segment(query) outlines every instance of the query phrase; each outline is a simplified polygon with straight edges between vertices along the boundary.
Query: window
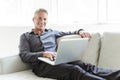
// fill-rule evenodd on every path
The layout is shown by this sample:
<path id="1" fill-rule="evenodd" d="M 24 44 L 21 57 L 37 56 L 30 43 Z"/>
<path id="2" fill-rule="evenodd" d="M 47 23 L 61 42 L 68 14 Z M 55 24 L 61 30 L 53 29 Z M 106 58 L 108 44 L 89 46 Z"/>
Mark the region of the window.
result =
<path id="1" fill-rule="evenodd" d="M 107 9 L 108 13 L 108 21 L 111 23 L 120 23 L 120 0 L 107 0 L 108 4 L 107 2 L 108 6 L 107 4 L 108 11 Z"/>
<path id="2" fill-rule="evenodd" d="M 19 6 L 20 0 L 0 0 L 0 26 L 10 26 L 14 24 L 16 24 L 19 19 L 17 21 L 17 16 L 19 15 L 18 12 L 19 14 L 18 8 L 19 10 Z"/>
<path id="3" fill-rule="evenodd" d="M 58 0 L 58 23 L 91 23 L 96 22 L 98 17 L 96 16 L 98 16 L 97 13 L 98 4 L 97 6 L 97 0 L 73 0 L 75 1 L 71 0 Z"/>
<path id="4" fill-rule="evenodd" d="M 119 9 L 120 5 L 119 6 L 120 0 L 0 0 L 0 26 L 31 26 L 33 25 L 32 18 L 35 10 L 39 8 L 44 8 L 48 10 L 49 14 L 48 23 L 51 24 L 89 24 L 104 23 L 108 23 L 106 22 L 113 23 L 120 23 L 120 13 Z"/>
<path id="5" fill-rule="evenodd" d="M 33 23 L 32 21 L 33 15 L 35 10 L 39 8 L 44 8 L 49 11 L 49 13 L 50 17 L 52 12 L 51 13 L 52 8 L 51 10 L 52 5 L 51 7 L 52 3 L 51 0 L 0 0 L 0 26 L 30 26 L 34 25 L 31 23 Z M 51 22 L 53 22 L 52 20 Z"/>

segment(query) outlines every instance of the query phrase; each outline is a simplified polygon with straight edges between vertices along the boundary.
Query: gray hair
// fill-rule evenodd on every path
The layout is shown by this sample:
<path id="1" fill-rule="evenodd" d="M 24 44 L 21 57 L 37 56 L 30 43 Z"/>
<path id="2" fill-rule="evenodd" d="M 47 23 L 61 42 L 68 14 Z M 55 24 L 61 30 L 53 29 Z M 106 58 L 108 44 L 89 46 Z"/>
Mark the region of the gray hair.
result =
<path id="1" fill-rule="evenodd" d="M 40 12 L 44 12 L 48 14 L 47 10 L 40 8 L 41 9 L 37 9 L 34 14 L 34 18 L 36 15 L 37 14 Z"/>

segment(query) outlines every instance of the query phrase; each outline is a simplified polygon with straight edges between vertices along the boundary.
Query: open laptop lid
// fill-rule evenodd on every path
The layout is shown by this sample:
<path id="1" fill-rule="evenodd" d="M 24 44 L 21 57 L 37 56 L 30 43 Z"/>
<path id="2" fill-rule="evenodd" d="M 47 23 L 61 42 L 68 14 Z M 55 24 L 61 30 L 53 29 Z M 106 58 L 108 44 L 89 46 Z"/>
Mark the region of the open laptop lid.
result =
<path id="1" fill-rule="evenodd" d="M 73 61 L 78 60 L 80 60 L 87 46 L 88 42 L 88 38 L 77 38 L 73 39 L 62 39 L 59 43 L 58 47 L 56 60 L 55 63 L 56 64 L 64 63 Z"/>

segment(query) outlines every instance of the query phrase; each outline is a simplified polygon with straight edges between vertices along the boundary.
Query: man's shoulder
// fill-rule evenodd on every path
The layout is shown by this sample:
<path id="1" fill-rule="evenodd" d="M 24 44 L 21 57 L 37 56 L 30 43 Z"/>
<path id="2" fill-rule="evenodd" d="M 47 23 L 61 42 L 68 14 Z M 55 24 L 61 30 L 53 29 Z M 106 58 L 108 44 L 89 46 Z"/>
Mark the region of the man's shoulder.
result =
<path id="1" fill-rule="evenodd" d="M 22 34 L 28 34 L 29 35 L 33 32 L 26 32 Z"/>
<path id="2" fill-rule="evenodd" d="M 25 32 L 21 34 L 21 36 L 26 35 L 30 35 L 30 32 Z"/>
<path id="3" fill-rule="evenodd" d="M 25 32 L 21 34 L 21 38 L 25 38 L 23 37 L 27 38 L 28 41 L 29 39 L 29 35 L 30 37 L 31 32 Z"/>

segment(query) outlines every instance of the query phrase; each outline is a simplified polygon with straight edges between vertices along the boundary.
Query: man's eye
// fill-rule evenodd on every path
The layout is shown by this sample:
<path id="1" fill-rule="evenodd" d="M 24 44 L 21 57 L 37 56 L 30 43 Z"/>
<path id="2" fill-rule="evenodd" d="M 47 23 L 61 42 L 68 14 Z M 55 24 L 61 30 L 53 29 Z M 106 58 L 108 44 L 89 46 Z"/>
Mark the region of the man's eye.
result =
<path id="1" fill-rule="evenodd" d="M 46 18 L 43 19 L 46 20 Z"/>

